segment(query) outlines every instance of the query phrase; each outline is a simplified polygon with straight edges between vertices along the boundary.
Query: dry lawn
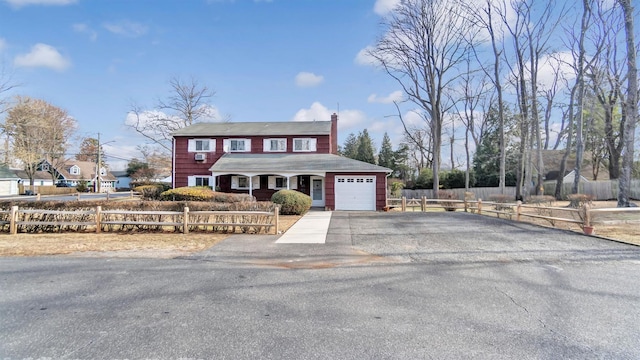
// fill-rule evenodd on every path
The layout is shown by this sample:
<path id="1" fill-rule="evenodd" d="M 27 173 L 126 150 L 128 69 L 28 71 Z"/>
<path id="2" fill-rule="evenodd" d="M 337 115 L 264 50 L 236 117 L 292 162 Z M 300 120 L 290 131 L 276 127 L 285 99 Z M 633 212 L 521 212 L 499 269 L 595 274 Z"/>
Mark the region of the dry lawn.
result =
<path id="1" fill-rule="evenodd" d="M 30 256 L 71 254 L 81 256 L 151 257 L 158 258 L 171 258 L 204 250 L 227 238 L 229 234 L 200 233 L 194 232 L 188 234 L 172 233 L 150 233 L 139 232 L 135 233 L 64 233 L 0 235 L 0 256 Z M 287 231 L 301 216 L 280 216 L 280 231 Z"/>

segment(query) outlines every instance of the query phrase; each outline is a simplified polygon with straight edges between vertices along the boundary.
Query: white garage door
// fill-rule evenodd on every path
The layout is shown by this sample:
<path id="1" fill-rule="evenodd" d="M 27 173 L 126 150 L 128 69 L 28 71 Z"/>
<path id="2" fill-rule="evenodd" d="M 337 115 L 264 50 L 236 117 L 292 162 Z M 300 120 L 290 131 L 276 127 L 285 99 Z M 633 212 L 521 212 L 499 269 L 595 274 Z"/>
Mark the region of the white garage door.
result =
<path id="1" fill-rule="evenodd" d="M 335 210 L 376 210 L 376 176 L 335 176 Z"/>

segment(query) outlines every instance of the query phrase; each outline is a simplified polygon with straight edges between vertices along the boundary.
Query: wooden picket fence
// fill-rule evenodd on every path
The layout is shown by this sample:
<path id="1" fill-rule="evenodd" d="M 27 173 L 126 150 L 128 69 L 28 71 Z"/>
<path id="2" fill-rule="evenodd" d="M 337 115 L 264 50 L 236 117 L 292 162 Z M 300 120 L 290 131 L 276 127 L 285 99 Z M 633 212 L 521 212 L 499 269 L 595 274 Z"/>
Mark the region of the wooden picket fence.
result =
<path id="1" fill-rule="evenodd" d="M 21 209 L 17 206 L 13 206 L 10 210 L 0 210 L 0 227 L 11 234 L 22 232 L 86 231 L 92 230 L 97 233 L 105 231 L 125 232 L 130 231 L 164 231 L 171 230 L 186 234 L 190 231 L 234 232 L 261 232 L 278 234 L 279 229 L 279 207 L 276 206 L 272 212 L 268 211 L 191 211 L 185 206 L 183 211 L 138 211 L 116 210 L 102 210 L 102 206 L 97 206 L 89 210 L 78 210 L 70 211 L 35 209 Z"/>

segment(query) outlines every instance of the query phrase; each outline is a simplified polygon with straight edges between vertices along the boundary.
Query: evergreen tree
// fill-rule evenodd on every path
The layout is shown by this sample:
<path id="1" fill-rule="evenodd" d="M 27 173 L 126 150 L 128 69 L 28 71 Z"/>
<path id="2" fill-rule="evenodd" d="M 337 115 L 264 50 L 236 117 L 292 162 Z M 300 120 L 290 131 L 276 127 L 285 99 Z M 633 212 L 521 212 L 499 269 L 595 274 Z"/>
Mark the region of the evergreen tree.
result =
<path id="1" fill-rule="evenodd" d="M 395 166 L 393 169 L 394 171 L 393 176 L 394 176 L 405 181 L 411 180 L 411 168 L 409 164 L 409 154 L 410 150 L 409 145 L 405 143 L 401 143 L 398 148 L 393 154 Z"/>
<path id="2" fill-rule="evenodd" d="M 378 165 L 391 169 L 395 170 L 395 164 L 394 153 L 392 147 L 391 141 L 387 133 L 385 132 L 382 142 L 380 151 L 378 157 Z"/>
<path id="3" fill-rule="evenodd" d="M 369 135 L 367 130 L 365 128 L 359 135 L 357 145 L 358 143 L 357 149 L 357 153 L 355 159 L 361 161 L 369 163 L 374 164 L 376 163 L 375 159 L 373 142 Z"/>
<path id="4" fill-rule="evenodd" d="M 345 141 L 343 146 L 340 150 L 340 154 L 348 158 L 355 159 L 357 155 L 358 145 L 358 140 L 354 134 L 355 133 L 350 133 L 346 140 Z"/>

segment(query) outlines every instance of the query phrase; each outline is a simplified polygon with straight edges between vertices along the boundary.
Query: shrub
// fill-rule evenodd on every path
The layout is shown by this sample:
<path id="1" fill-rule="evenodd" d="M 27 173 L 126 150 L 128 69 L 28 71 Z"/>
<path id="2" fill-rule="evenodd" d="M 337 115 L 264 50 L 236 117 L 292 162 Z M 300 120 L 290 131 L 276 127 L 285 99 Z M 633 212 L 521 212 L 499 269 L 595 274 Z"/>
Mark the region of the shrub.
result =
<path id="1" fill-rule="evenodd" d="M 396 181 L 391 184 L 391 195 L 394 197 L 401 197 L 402 195 L 402 190 L 405 186 L 405 184 L 399 181 Z"/>
<path id="2" fill-rule="evenodd" d="M 210 187 L 204 186 L 197 187 L 184 187 L 172 189 L 165 191 L 160 194 L 160 199 L 167 201 L 207 201 L 221 203 L 253 202 L 253 197 L 247 194 L 238 194 L 215 192 Z"/>
<path id="3" fill-rule="evenodd" d="M 76 189 L 79 192 L 85 192 L 89 191 L 87 181 L 81 181 L 77 184 Z"/>
<path id="4" fill-rule="evenodd" d="M 143 186 L 138 186 L 133 189 L 136 192 L 140 193 L 143 199 L 146 200 L 159 200 L 163 191 L 163 187 L 160 185 L 141 185 Z"/>
<path id="5" fill-rule="evenodd" d="M 415 181 L 414 185 L 416 189 L 429 189 L 433 188 L 433 173 L 431 169 L 429 168 L 425 168 L 420 171 L 420 173 L 418 177 Z"/>
<path id="6" fill-rule="evenodd" d="M 310 209 L 312 202 L 310 196 L 294 190 L 280 190 L 272 195 L 271 200 L 274 203 L 280 205 L 280 213 L 284 215 L 302 215 Z"/>
<path id="7" fill-rule="evenodd" d="M 465 178 L 466 176 L 465 171 L 455 169 L 453 170 L 441 172 L 440 182 L 443 188 L 446 189 L 465 188 Z M 472 171 L 469 174 L 469 182 L 471 187 L 475 182 L 475 177 Z"/>
<path id="8" fill-rule="evenodd" d="M 443 190 L 439 190 L 437 194 L 439 200 L 440 199 L 445 199 L 458 200 L 458 198 L 454 192 Z M 455 211 L 456 209 L 456 203 L 454 202 L 440 202 L 440 203 L 446 211 Z"/>

